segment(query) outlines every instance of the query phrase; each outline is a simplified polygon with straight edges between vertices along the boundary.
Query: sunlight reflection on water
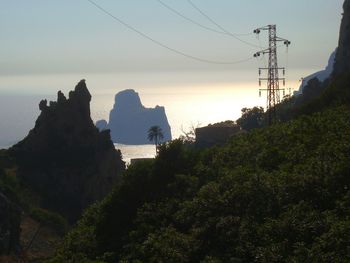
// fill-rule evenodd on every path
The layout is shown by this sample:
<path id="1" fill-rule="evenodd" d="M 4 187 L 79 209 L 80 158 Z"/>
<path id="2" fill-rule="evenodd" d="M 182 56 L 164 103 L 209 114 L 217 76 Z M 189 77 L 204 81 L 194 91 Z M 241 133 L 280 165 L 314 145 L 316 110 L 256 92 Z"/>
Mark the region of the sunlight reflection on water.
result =
<path id="1" fill-rule="evenodd" d="M 127 165 L 130 164 L 130 160 L 132 159 L 145 158 L 154 158 L 155 156 L 155 146 L 153 145 L 128 145 L 118 144 L 114 144 L 116 149 L 120 149 L 122 153 L 123 161 L 125 161 Z"/>

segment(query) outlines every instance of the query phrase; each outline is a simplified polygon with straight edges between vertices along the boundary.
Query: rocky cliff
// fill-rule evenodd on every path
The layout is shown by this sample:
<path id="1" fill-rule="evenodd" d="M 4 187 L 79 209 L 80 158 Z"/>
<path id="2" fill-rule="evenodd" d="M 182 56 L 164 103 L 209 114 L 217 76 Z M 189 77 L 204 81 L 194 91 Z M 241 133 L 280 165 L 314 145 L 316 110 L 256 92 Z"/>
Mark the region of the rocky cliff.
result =
<path id="1" fill-rule="evenodd" d="M 302 81 L 301 86 L 300 86 L 298 91 L 296 91 L 294 95 L 298 95 L 303 94 L 305 88 L 308 84 L 309 81 L 316 78 L 317 79 L 321 82 L 322 82 L 331 76 L 332 72 L 333 72 L 335 59 L 336 53 L 336 49 L 331 55 L 328 61 L 328 63 L 325 69 L 312 74 L 302 79 Z"/>
<path id="2" fill-rule="evenodd" d="M 146 144 L 150 143 L 147 137 L 147 133 L 150 127 L 157 125 L 162 129 L 164 137 L 163 141 L 167 141 L 171 140 L 171 133 L 170 126 L 168 122 L 164 107 L 158 106 L 154 108 L 147 108 L 142 105 L 139 95 L 133 90 L 125 90 L 116 94 L 114 106 L 110 113 L 108 125 L 104 128 L 111 130 L 111 136 L 113 141 L 117 143 L 128 144 Z M 100 121 L 96 124 L 99 128 L 103 128 L 105 125 L 105 121 Z"/>
<path id="3" fill-rule="evenodd" d="M 335 59 L 335 62 L 333 75 L 336 76 L 348 71 L 350 71 L 350 0 L 345 0 L 343 6 L 343 11 L 344 9 L 341 25 L 339 39 L 338 47 Z"/>
<path id="4" fill-rule="evenodd" d="M 44 201 L 43 207 L 59 212 L 64 215 L 71 221 L 76 219 L 84 208 L 93 202 L 102 198 L 111 190 L 113 184 L 125 167 L 124 163 L 121 159 L 121 153 L 115 149 L 108 130 L 99 132 L 90 117 L 90 104 L 91 96 L 83 79 L 69 94 L 67 99 L 62 92 L 58 91 L 57 102 L 52 102 L 48 105 L 46 100 L 41 101 L 39 105 L 41 113 L 36 122 L 35 127 L 31 130 L 26 138 L 11 148 L 10 152 L 16 159 L 18 166 L 18 177 L 41 195 Z"/>

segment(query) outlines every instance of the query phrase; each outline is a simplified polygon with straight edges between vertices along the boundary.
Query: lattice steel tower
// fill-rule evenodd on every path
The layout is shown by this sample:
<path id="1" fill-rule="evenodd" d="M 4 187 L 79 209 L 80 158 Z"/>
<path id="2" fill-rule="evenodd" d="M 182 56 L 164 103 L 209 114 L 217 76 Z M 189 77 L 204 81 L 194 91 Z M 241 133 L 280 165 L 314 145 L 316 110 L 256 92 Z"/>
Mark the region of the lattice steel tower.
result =
<path id="1" fill-rule="evenodd" d="M 279 81 L 282 80 L 283 82 L 283 86 L 285 86 L 285 78 L 279 78 L 279 71 L 283 69 L 283 77 L 285 74 L 285 68 L 278 68 L 277 51 L 277 43 L 282 42 L 288 47 L 291 43 L 289 40 L 278 37 L 276 33 L 276 25 L 267 25 L 269 26 L 259 28 L 253 31 L 256 34 L 260 34 L 261 30 L 268 30 L 269 34 L 269 48 L 260 51 L 254 54 L 254 57 L 258 57 L 262 54 L 269 54 L 268 68 L 259 68 L 259 76 L 261 76 L 262 70 L 267 70 L 267 78 L 259 78 L 259 87 L 262 81 L 267 81 L 267 89 L 259 89 L 259 93 L 261 97 L 261 91 L 267 91 L 267 101 L 268 121 L 271 125 L 276 119 L 276 106 L 280 101 L 280 91 L 285 92 L 285 89 L 281 89 Z"/>

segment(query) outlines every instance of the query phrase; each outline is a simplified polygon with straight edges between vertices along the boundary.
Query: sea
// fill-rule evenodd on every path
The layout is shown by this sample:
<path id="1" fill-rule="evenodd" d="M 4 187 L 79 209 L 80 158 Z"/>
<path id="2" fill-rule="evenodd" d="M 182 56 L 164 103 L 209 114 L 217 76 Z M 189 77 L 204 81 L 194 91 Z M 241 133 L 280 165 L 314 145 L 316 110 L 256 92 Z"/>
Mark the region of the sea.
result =
<path id="1" fill-rule="evenodd" d="M 77 82 L 81 79 L 85 79 L 92 97 L 91 104 L 91 116 L 94 122 L 101 119 L 108 120 L 110 111 L 113 107 L 115 94 L 125 89 L 133 89 L 139 94 L 142 104 L 146 107 L 164 106 L 171 129 L 173 138 L 177 138 L 193 127 L 199 127 L 227 120 L 235 120 L 241 116 L 241 108 L 266 105 L 266 96 L 259 97 L 259 88 L 255 72 L 239 72 L 234 74 L 229 71 L 207 72 L 193 72 L 123 73 L 93 74 L 89 73 L 69 74 L 0 76 L 0 148 L 7 148 L 24 138 L 35 125 L 35 121 L 39 114 L 38 103 L 43 99 L 55 101 L 58 89 L 68 96 L 68 92 L 73 89 Z M 124 159 L 128 163 L 133 158 L 149 158 L 154 157 L 155 153 L 154 145 L 125 145 L 115 144 L 116 148 L 121 149 Z M 294 88 L 298 85 L 297 81 L 290 84 Z"/>

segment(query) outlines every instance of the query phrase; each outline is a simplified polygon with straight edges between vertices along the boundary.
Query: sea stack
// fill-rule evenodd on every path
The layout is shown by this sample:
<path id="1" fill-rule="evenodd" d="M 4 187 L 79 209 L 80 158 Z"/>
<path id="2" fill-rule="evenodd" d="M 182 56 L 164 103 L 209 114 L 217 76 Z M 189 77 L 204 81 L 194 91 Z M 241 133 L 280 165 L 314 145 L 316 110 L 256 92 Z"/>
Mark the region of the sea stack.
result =
<path id="1" fill-rule="evenodd" d="M 171 130 L 167 118 L 164 107 L 160 106 L 156 106 L 155 108 L 145 108 L 142 104 L 138 93 L 131 89 L 127 89 L 116 94 L 114 106 L 110 113 L 109 122 L 105 128 L 110 129 L 113 142 L 124 144 L 131 144 L 135 145 L 140 144 L 149 144 L 150 142 L 147 136 L 148 129 L 152 126 L 159 126 L 162 130 L 164 137 L 163 142 L 171 140 Z M 97 126 L 101 129 L 106 123 L 102 121 L 97 122 Z"/>

